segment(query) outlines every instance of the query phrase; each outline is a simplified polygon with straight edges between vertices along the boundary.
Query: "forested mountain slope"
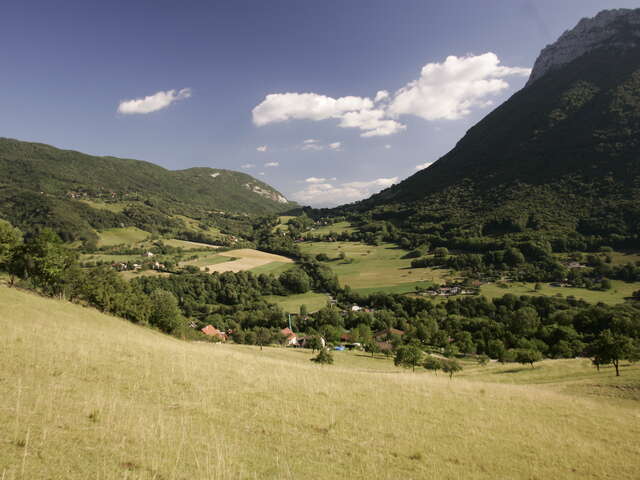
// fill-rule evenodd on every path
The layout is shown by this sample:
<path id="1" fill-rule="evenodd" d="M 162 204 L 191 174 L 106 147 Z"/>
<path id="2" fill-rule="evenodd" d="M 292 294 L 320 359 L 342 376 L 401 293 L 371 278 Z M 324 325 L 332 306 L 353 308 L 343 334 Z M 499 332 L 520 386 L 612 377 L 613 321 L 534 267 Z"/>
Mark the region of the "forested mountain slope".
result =
<path id="1" fill-rule="evenodd" d="M 640 223 L 640 9 L 603 12 L 593 19 L 585 20 L 543 51 L 528 85 L 470 129 L 451 151 L 428 168 L 419 172 L 402 182 L 346 210 L 370 211 L 374 217 L 391 219 L 409 230 L 438 234 L 473 236 L 532 231 L 576 232 L 583 235 L 616 236 L 627 239 L 636 239 Z M 578 56 L 572 60 L 566 49 Z"/>
<path id="2" fill-rule="evenodd" d="M 83 237 L 91 229 L 116 227 L 121 225 L 152 226 L 159 228 L 170 222 L 173 215 L 202 215 L 208 212 L 223 212 L 235 214 L 264 214 L 280 212 L 293 206 L 280 193 L 268 185 L 244 173 L 221 169 L 199 168 L 171 171 L 148 162 L 121 158 L 92 156 L 73 151 L 58 149 L 47 145 L 0 138 L 0 216 L 27 231 L 37 224 L 51 226 L 68 239 L 75 239 L 74 230 Z M 119 203 L 119 208 L 105 209 L 93 208 L 90 202 L 95 200 Z"/>

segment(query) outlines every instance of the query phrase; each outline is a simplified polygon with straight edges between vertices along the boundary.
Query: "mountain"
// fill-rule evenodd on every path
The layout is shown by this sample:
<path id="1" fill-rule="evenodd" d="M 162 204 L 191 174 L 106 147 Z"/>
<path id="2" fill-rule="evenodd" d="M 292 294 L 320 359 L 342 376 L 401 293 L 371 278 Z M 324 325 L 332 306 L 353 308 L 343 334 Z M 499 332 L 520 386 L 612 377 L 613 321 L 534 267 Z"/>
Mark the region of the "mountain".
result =
<path id="1" fill-rule="evenodd" d="M 0 138 L 0 216 L 26 230 L 32 229 L 35 223 L 53 227 L 67 239 L 87 238 L 87 232 L 95 229 L 133 225 L 150 230 L 177 228 L 176 215 L 201 218 L 209 214 L 269 214 L 284 211 L 295 205 L 270 186 L 244 173 L 221 169 L 199 168 L 171 171 L 148 162 L 110 157 L 99 157 L 68 150 L 61 150 L 48 145 Z"/>
<path id="2" fill-rule="evenodd" d="M 527 85 L 468 131 L 452 150 L 429 167 L 386 190 L 345 210 L 371 213 L 376 218 L 390 218 L 409 230 L 442 235 L 473 236 L 523 232 L 558 232 L 632 242 L 637 240 L 640 229 L 640 9 L 603 11 L 593 19 L 583 19 L 574 29 L 564 33 L 558 41 L 544 49 L 537 60 Z"/>

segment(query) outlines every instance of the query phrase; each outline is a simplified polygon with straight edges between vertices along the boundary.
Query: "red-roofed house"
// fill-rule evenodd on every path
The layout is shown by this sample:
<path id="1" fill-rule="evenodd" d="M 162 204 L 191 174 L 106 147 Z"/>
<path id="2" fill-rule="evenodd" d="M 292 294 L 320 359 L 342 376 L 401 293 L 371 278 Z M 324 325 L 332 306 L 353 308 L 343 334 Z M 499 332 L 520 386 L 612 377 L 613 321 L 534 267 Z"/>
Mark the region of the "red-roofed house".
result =
<path id="1" fill-rule="evenodd" d="M 220 340 L 225 341 L 227 340 L 227 335 L 211 325 L 207 325 L 207 326 L 201 329 L 201 332 L 206 335 L 211 336 L 215 336 L 219 338 Z"/>
<path id="2" fill-rule="evenodd" d="M 295 345 L 296 347 L 298 344 L 298 338 L 296 334 L 289 328 L 288 327 L 283 329 L 279 332 L 285 337 L 286 337 L 286 341 L 285 346 Z"/>

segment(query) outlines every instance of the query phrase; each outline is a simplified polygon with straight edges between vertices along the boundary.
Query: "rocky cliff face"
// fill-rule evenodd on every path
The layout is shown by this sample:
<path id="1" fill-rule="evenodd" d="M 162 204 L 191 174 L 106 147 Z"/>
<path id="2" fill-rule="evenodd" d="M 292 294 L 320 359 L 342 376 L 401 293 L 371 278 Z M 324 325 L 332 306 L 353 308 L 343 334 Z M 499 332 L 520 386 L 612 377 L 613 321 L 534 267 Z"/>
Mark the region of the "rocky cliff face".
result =
<path id="1" fill-rule="evenodd" d="M 536 61 L 527 85 L 531 84 L 551 70 L 566 64 L 587 53 L 597 48 L 606 47 L 612 47 L 618 49 L 634 48 L 640 46 L 640 9 L 616 9 L 602 11 L 592 18 L 584 18 L 573 29 L 565 31 L 556 42 L 545 47 L 541 52 Z"/>

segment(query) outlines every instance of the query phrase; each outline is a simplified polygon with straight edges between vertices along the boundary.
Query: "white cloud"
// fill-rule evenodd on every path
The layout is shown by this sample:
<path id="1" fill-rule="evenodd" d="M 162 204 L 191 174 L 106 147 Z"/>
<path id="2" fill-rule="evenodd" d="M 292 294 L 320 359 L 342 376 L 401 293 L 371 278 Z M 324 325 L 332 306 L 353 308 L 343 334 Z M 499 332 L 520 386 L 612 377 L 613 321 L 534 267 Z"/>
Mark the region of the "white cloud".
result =
<path id="1" fill-rule="evenodd" d="M 320 151 L 324 149 L 324 147 L 315 143 L 306 143 L 301 146 L 301 150 L 306 151 Z"/>
<path id="2" fill-rule="evenodd" d="M 413 115 L 428 120 L 455 120 L 470 114 L 473 109 L 485 107 L 492 103 L 489 97 L 499 93 L 510 86 L 504 78 L 510 76 L 528 76 L 531 70 L 527 68 L 501 66 L 499 58 L 493 53 L 489 52 L 481 55 L 460 57 L 448 56 L 443 63 L 429 63 L 423 66 L 420 77 L 391 94 L 386 90 L 379 90 L 373 100 L 366 97 L 348 96 L 335 98 L 315 93 L 278 93 L 270 94 L 252 110 L 254 124 L 259 126 L 296 119 L 315 121 L 338 119 L 340 128 L 359 128 L 362 137 L 385 136 L 404 131 L 407 127 L 396 119 L 401 115 Z M 310 139 L 309 145 L 317 144 L 316 140 Z"/>
<path id="3" fill-rule="evenodd" d="M 245 164 L 241 165 L 241 168 L 244 169 L 250 169 L 255 167 L 255 164 L 253 164 L 247 163 L 249 164 Z"/>
<path id="4" fill-rule="evenodd" d="M 380 109 L 372 109 L 368 110 L 364 110 L 345 113 L 339 126 L 345 128 L 358 128 L 364 131 L 361 135 L 362 137 L 383 136 L 390 135 L 406 129 L 406 126 L 394 120 L 385 119 L 385 111 Z"/>
<path id="5" fill-rule="evenodd" d="M 328 145 L 329 149 L 336 151 L 340 151 L 342 148 L 342 143 L 340 142 L 333 142 Z"/>
<path id="6" fill-rule="evenodd" d="M 390 149 L 393 147 L 389 144 L 387 144 L 383 147 L 386 149 Z"/>
<path id="7" fill-rule="evenodd" d="M 264 164 L 264 167 L 277 167 L 279 166 L 279 162 L 269 162 Z"/>
<path id="8" fill-rule="evenodd" d="M 317 121 L 332 118 L 338 118 L 344 113 L 373 107 L 371 99 L 352 96 L 341 97 L 337 99 L 314 93 L 283 93 L 281 94 L 270 94 L 257 106 L 252 110 L 253 121 L 258 127 L 271 123 L 280 122 L 292 119 L 305 119 Z"/>
<path id="9" fill-rule="evenodd" d="M 260 177 L 261 176 L 265 176 L 265 172 L 259 172 Z"/>
<path id="10" fill-rule="evenodd" d="M 269 148 L 265 145 L 261 146 L 260 146 L 255 149 L 259 152 L 266 152 L 268 149 Z"/>
<path id="11" fill-rule="evenodd" d="M 152 95 L 141 98 L 121 101 L 117 109 L 118 113 L 125 114 L 147 114 L 167 107 L 176 101 L 191 97 L 191 89 L 184 88 L 178 91 L 174 90 L 160 91 Z"/>
<path id="12" fill-rule="evenodd" d="M 325 181 L 327 179 L 321 178 L 311 177 L 305 180 L 308 184 L 305 189 L 293 194 L 292 198 L 304 204 L 309 204 L 319 206 L 332 206 L 364 199 L 382 189 L 390 186 L 398 181 L 398 177 L 388 178 L 380 178 L 370 181 L 360 181 L 343 183 L 335 185 Z"/>
<path id="13" fill-rule="evenodd" d="M 432 164 L 434 162 L 425 162 L 427 163 L 420 164 L 415 166 L 416 171 L 417 170 L 421 170 L 426 168 Z"/>
<path id="14" fill-rule="evenodd" d="M 302 142 L 305 144 L 311 144 L 316 143 L 319 141 L 315 139 L 306 139 Z"/>
<path id="15" fill-rule="evenodd" d="M 509 86 L 503 77 L 512 76 L 528 76 L 531 69 L 525 68 L 499 66 L 500 60 L 494 53 L 489 52 L 481 55 L 461 57 L 449 56 L 443 63 L 429 63 L 422 68 L 420 78 L 411 82 L 396 92 L 387 112 L 392 116 L 407 114 L 418 116 L 427 120 L 437 120 L 441 119 L 454 120 L 468 115 L 474 107 L 485 107 L 492 103 L 486 98 L 505 90 Z"/>
<path id="16" fill-rule="evenodd" d="M 375 98 L 374 97 L 374 102 L 377 103 L 388 98 L 389 96 L 389 92 L 385 90 L 381 90 L 377 92 Z"/>
<path id="17" fill-rule="evenodd" d="M 268 94 L 263 101 L 252 110 L 253 121 L 255 125 L 260 126 L 295 119 L 318 121 L 332 118 L 341 120 L 339 126 L 346 128 L 358 128 L 364 132 L 360 135 L 364 137 L 388 135 L 406 128 L 397 121 L 383 118 L 385 114 L 383 110 L 373 109 L 374 102 L 369 98 L 350 96 L 334 98 L 314 93 L 282 93 L 282 94 Z M 314 145 L 316 141 L 305 143 L 309 145 Z"/>

